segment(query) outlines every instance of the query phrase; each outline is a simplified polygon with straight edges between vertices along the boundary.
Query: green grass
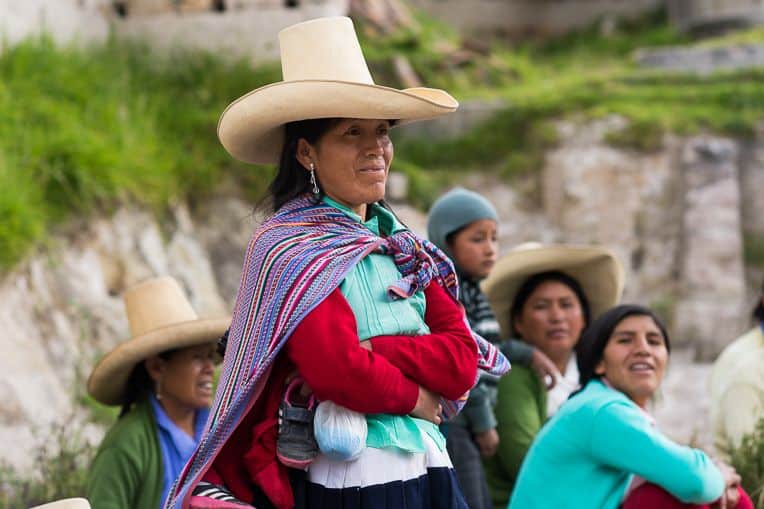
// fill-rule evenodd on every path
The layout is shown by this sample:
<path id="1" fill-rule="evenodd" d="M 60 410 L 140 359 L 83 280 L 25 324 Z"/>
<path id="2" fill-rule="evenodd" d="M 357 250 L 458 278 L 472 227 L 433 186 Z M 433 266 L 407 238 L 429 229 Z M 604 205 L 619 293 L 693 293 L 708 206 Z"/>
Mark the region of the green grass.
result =
<path id="1" fill-rule="evenodd" d="M 46 235 L 52 225 L 68 215 L 110 210 L 117 203 L 129 200 L 160 210 L 175 199 L 205 197 L 224 177 L 242 178 L 254 192 L 261 190 L 268 172 L 254 172 L 251 167 L 235 163 L 219 145 L 214 132 L 218 116 L 230 100 L 255 87 L 280 78 L 274 65 L 254 71 L 243 62 L 226 63 L 209 54 L 177 53 L 163 60 L 149 55 L 147 47 L 113 43 L 92 49 L 57 48 L 47 39 L 35 39 L 7 50 L 0 58 L 0 176 L 0 267 L 9 267 Z"/>
<path id="2" fill-rule="evenodd" d="M 742 478 L 742 486 L 750 496 L 756 509 L 764 509 L 764 418 L 760 418 L 755 428 L 751 433 L 744 436 L 740 445 L 731 451 L 731 464 Z"/>
<path id="3" fill-rule="evenodd" d="M 461 172 L 478 168 L 508 176 L 539 170 L 545 151 L 555 145 L 556 135 L 549 121 L 570 116 L 581 119 L 596 118 L 611 114 L 622 115 L 630 121 L 629 127 L 606 136 L 606 142 L 618 147 L 647 151 L 661 149 L 664 133 L 691 134 L 706 130 L 739 137 L 751 136 L 757 123 L 764 119 L 764 70 L 720 73 L 709 76 L 667 73 L 635 67 L 631 57 L 638 48 L 690 44 L 689 40 L 667 25 L 664 14 L 659 12 L 634 22 L 620 24 L 612 35 L 601 35 L 594 27 L 553 40 L 508 44 L 495 41 L 491 55 L 477 58 L 459 67 L 445 67 L 429 52 L 415 53 L 410 59 L 427 84 L 451 90 L 459 99 L 502 99 L 508 106 L 494 118 L 456 140 L 401 140 L 396 152 L 414 166 Z M 450 33 L 440 46 L 455 45 L 454 36 Z M 413 196 L 419 203 L 428 203 L 431 196 Z"/>
<path id="4" fill-rule="evenodd" d="M 228 62 L 206 53 L 176 53 L 167 57 L 150 56 L 147 47 L 111 41 L 101 47 L 82 49 L 56 47 L 46 38 L 29 40 L 0 54 L 0 226 L 0 271 L 7 269 L 47 238 L 52 229 L 68 216 L 107 213 L 125 201 L 138 202 L 162 214 L 168 203 L 183 199 L 195 203 L 231 180 L 253 200 L 261 194 L 272 172 L 235 162 L 219 145 L 214 131 L 223 108 L 233 99 L 262 84 L 281 79 L 277 64 L 253 69 L 244 61 Z M 427 206 L 442 186 L 466 172 L 489 171 L 508 177 L 538 170 L 545 152 L 557 142 L 552 120 L 572 116 L 585 119 L 620 113 L 632 122 L 629 127 L 606 138 L 610 144 L 637 150 L 656 150 L 666 132 L 685 134 L 706 130 L 746 137 L 764 116 L 764 70 L 702 76 L 667 74 L 635 67 L 630 57 L 636 48 L 689 43 L 666 23 L 663 13 L 621 25 L 607 37 L 593 28 L 548 41 L 512 42 L 492 40 L 490 53 L 459 62 L 448 57 L 463 44 L 454 30 L 418 13 L 418 26 L 384 37 L 369 37 L 363 24 L 358 29 L 376 82 L 398 87 L 390 61 L 395 54 L 404 53 L 427 85 L 447 89 L 461 101 L 473 99 L 503 100 L 507 108 L 457 140 L 397 139 L 394 167 L 410 176 L 410 197 L 418 206 Z M 759 31 L 737 35 L 754 41 Z"/>
<path id="5" fill-rule="evenodd" d="M 746 233 L 743 238 L 744 250 L 744 259 L 746 264 L 762 268 L 764 268 L 764 235 L 758 235 L 751 233 Z"/>
<path id="6" fill-rule="evenodd" d="M 23 509 L 60 499 L 86 496 L 87 469 L 95 451 L 84 438 L 84 430 L 81 425 L 68 423 L 50 427 L 38 434 L 41 438 L 34 450 L 29 453 L 33 455 L 33 471 L 29 474 L 22 476 L 0 459 L 0 507 L 11 509 Z"/>

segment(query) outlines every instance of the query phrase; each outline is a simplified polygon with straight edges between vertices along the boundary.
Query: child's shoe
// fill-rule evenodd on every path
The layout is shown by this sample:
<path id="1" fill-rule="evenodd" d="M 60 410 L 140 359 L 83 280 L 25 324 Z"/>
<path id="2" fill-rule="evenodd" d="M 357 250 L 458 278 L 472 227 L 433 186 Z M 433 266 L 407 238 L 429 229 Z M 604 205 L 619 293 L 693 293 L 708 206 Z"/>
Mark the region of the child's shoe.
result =
<path id="1" fill-rule="evenodd" d="M 314 436 L 313 425 L 316 403 L 315 396 L 311 394 L 305 404 L 297 404 L 295 394 L 304 382 L 301 378 L 297 377 L 288 386 L 284 397 L 279 407 L 279 426 L 277 444 L 277 456 L 280 462 L 288 467 L 305 470 L 318 454 L 319 450 Z"/>
<path id="2" fill-rule="evenodd" d="M 235 498 L 225 487 L 202 481 L 194 488 L 189 503 L 189 509 L 255 509 L 254 507 Z"/>

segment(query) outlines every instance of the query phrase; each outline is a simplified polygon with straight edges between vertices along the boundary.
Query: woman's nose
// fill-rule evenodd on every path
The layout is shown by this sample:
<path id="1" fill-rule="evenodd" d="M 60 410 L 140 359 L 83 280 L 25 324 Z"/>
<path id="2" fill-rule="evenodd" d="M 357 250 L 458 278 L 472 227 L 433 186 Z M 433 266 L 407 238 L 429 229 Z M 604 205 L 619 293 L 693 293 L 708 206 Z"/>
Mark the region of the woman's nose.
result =
<path id="1" fill-rule="evenodd" d="M 550 307 L 550 318 L 555 322 L 560 321 L 562 320 L 564 316 L 564 312 L 562 308 L 558 305 L 555 304 Z"/>
<path id="2" fill-rule="evenodd" d="M 646 336 L 638 335 L 634 344 L 634 350 L 636 354 L 648 354 L 650 350 L 648 341 Z"/>
<path id="3" fill-rule="evenodd" d="M 369 140 L 366 150 L 368 156 L 378 156 L 384 154 L 384 141 L 381 137 L 375 136 Z"/>

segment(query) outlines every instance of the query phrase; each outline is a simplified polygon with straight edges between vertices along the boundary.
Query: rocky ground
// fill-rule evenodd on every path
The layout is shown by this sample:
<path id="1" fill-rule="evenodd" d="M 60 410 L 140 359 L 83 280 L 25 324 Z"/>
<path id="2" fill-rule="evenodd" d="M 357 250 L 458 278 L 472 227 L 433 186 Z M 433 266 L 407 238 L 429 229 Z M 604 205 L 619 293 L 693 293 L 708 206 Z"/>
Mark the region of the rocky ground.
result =
<path id="1" fill-rule="evenodd" d="M 712 443 L 709 410 L 709 389 L 708 384 L 712 363 L 698 363 L 693 361 L 693 352 L 687 349 L 672 351 L 668 371 L 660 395 L 656 399 L 653 413 L 661 430 L 667 435 L 678 442 L 695 446 L 711 451 Z"/>

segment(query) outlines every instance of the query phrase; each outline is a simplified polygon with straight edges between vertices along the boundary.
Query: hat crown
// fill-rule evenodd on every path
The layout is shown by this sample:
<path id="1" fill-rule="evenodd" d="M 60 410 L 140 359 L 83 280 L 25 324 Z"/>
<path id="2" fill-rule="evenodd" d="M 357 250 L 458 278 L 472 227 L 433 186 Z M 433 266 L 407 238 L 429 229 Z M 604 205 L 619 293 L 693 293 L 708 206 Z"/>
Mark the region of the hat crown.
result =
<path id="1" fill-rule="evenodd" d="M 311 20 L 288 27 L 279 32 L 279 38 L 283 80 L 288 81 L 313 80 L 331 80 L 351 82 L 373 85 L 373 80 L 365 60 L 351 20 L 347 17 L 328 17 Z"/>
<path id="2" fill-rule="evenodd" d="M 124 294 L 124 299 L 131 336 L 136 337 L 154 330 L 168 326 L 199 319 L 197 315 L 175 278 L 166 276 L 148 280 L 130 288 Z"/>

